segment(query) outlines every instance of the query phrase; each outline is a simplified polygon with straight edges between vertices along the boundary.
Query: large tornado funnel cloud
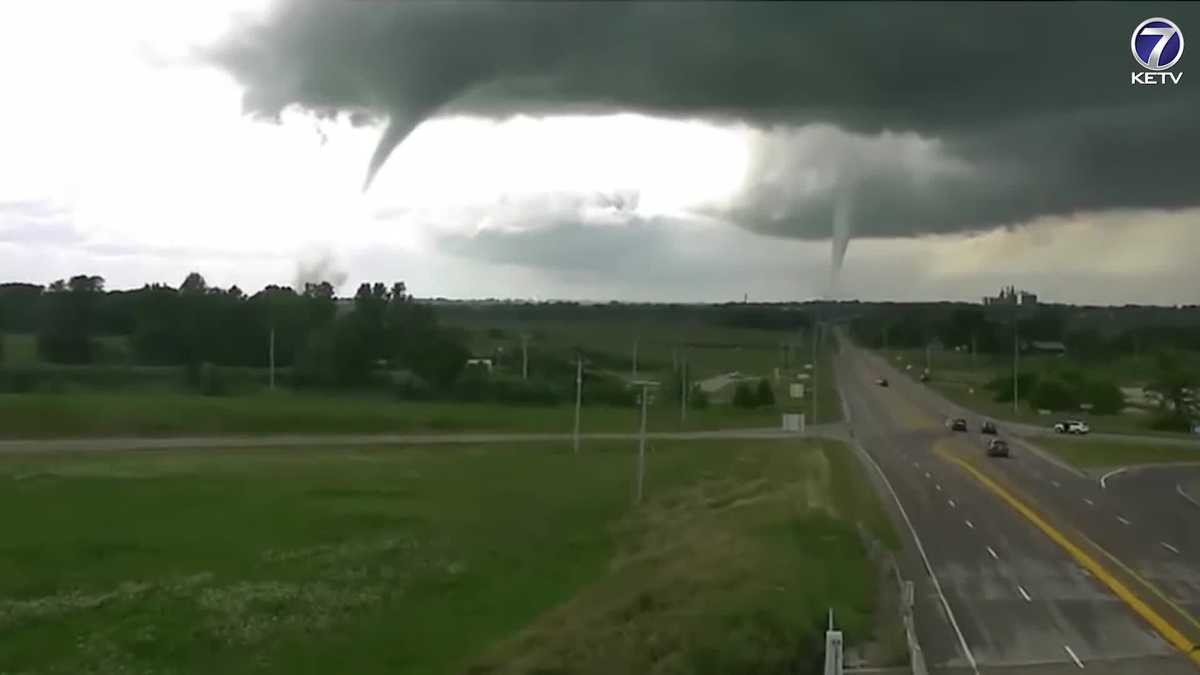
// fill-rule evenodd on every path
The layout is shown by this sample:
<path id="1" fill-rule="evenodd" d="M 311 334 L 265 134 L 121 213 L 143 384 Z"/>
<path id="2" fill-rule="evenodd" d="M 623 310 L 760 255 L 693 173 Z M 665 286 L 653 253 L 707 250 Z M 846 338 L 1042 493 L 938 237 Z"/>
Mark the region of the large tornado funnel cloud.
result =
<path id="1" fill-rule="evenodd" d="M 831 299 L 836 298 L 842 269 L 851 234 L 852 199 L 850 190 L 844 185 L 837 189 L 833 211 L 832 234 L 832 260 L 830 276 L 829 293 Z"/>

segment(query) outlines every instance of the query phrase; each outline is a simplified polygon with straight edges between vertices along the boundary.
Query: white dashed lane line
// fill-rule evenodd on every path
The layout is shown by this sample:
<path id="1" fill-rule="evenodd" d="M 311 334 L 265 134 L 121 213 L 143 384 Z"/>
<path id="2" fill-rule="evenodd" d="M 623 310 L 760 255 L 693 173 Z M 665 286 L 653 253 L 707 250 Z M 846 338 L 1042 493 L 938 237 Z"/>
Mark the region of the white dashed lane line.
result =
<path id="1" fill-rule="evenodd" d="M 1019 592 L 1023 599 L 1027 602 L 1031 602 L 1032 599 L 1023 587 L 1019 586 L 1017 588 Z"/>
<path id="2" fill-rule="evenodd" d="M 964 522 L 968 528 L 973 529 L 975 528 L 974 524 L 969 520 L 965 520 Z"/>
<path id="3" fill-rule="evenodd" d="M 1094 506 L 1094 502 L 1090 499 L 1086 498 L 1084 498 L 1084 502 L 1089 506 Z"/>
<path id="4" fill-rule="evenodd" d="M 1180 553 L 1179 549 L 1166 542 L 1160 542 L 1160 545 L 1164 548 L 1176 554 Z"/>
<path id="5" fill-rule="evenodd" d="M 993 560 L 998 560 L 998 556 L 996 552 L 992 547 L 988 546 L 986 549 Z"/>
<path id="6" fill-rule="evenodd" d="M 1131 522 L 1122 516 L 1118 515 L 1117 518 L 1122 524 L 1127 525 L 1127 526 L 1131 524 Z"/>
<path id="7" fill-rule="evenodd" d="M 1084 669 L 1084 665 L 1069 645 L 1064 645 L 1064 649 L 1074 662 L 1080 669 Z"/>
<path id="8" fill-rule="evenodd" d="M 1050 481 L 1055 488 L 1060 488 L 1061 484 L 1057 481 L 1055 480 Z"/>
<path id="9" fill-rule="evenodd" d="M 954 500 L 953 499 L 949 499 L 948 501 L 948 505 L 952 508 L 956 508 L 956 504 Z"/>

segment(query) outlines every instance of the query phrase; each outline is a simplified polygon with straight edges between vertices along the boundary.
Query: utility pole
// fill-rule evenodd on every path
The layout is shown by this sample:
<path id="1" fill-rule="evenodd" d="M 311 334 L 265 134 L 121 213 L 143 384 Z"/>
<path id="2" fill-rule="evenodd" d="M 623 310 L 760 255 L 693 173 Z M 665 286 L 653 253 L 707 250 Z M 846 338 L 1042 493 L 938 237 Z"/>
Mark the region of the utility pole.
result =
<path id="1" fill-rule="evenodd" d="M 927 341 L 925 353 L 926 352 L 925 369 L 926 373 L 931 371 L 931 344 Z"/>
<path id="2" fill-rule="evenodd" d="M 275 330 L 273 324 L 270 329 L 269 350 L 269 391 L 275 391 Z"/>
<path id="3" fill-rule="evenodd" d="M 971 340 L 971 353 L 970 355 L 972 368 L 974 368 L 976 361 L 977 344 L 975 331 L 972 331 Z"/>
<path id="4" fill-rule="evenodd" d="M 582 358 L 581 354 L 577 354 L 576 395 L 573 440 L 573 450 L 576 455 L 579 451 L 580 441 L 581 396 L 582 386 Z"/>
<path id="5" fill-rule="evenodd" d="M 528 341 L 528 334 L 521 334 L 522 352 L 522 379 L 527 381 L 528 375 L 528 355 L 527 351 Z"/>
<path id="6" fill-rule="evenodd" d="M 648 394 L 650 382 L 641 382 L 641 415 L 639 437 L 639 444 L 637 460 L 637 477 L 635 503 L 641 504 L 643 496 L 643 487 L 645 471 L 645 451 L 647 410 Z"/>
<path id="7" fill-rule="evenodd" d="M 817 423 L 818 405 L 818 373 L 819 369 L 817 357 L 818 351 L 818 342 L 820 333 L 819 329 L 820 323 L 814 323 L 812 334 L 812 419 L 811 423 L 815 425 Z"/>

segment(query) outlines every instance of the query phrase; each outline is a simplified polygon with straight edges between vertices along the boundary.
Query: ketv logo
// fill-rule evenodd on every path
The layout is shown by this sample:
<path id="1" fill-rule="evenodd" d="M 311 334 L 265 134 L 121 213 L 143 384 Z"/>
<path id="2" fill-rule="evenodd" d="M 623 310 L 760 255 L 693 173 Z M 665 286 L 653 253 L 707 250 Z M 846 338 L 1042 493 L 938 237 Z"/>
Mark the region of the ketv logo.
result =
<path id="1" fill-rule="evenodd" d="M 1130 40 L 1131 51 L 1135 60 L 1146 70 L 1131 72 L 1131 84 L 1141 85 L 1180 84 L 1183 72 L 1166 72 L 1181 60 L 1184 49 L 1184 41 L 1182 32 L 1174 22 L 1164 18 L 1151 18 L 1143 21 L 1134 30 Z"/>

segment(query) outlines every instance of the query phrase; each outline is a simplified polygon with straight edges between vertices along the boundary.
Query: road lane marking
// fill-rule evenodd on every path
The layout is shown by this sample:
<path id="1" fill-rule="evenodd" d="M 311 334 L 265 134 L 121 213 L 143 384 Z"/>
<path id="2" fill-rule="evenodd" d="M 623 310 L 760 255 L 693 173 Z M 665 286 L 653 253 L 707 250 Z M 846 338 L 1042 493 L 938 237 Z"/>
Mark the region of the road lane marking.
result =
<path id="1" fill-rule="evenodd" d="M 1127 525 L 1127 526 L 1131 524 L 1131 522 L 1122 516 L 1118 515 L 1117 518 L 1122 524 Z"/>
<path id="2" fill-rule="evenodd" d="M 1176 554 L 1180 553 L 1179 549 L 1166 542 L 1160 542 L 1160 545 L 1164 548 L 1171 551 Z"/>
<path id="3" fill-rule="evenodd" d="M 1028 520 L 1056 544 L 1072 556 L 1082 568 L 1104 584 L 1113 593 L 1149 624 L 1167 641 L 1185 654 L 1196 664 L 1200 666 L 1200 649 L 1153 608 L 1135 594 L 1121 581 L 1035 511 L 1001 485 L 965 460 L 955 456 L 943 448 L 934 448 L 938 455 L 957 465 L 1012 508 Z M 1200 627 L 1199 623 L 1187 612 L 1174 603 L 1118 559 L 1084 535 L 1080 535 L 1130 576 L 1152 591 L 1183 618 Z"/>
<path id="4" fill-rule="evenodd" d="M 940 492 L 942 489 L 940 485 L 941 484 L 935 484 L 935 486 L 936 490 Z"/>
<path id="5" fill-rule="evenodd" d="M 948 503 L 951 508 L 956 508 L 956 504 L 954 500 L 950 499 L 949 501 L 948 499 Z"/>
<path id="6" fill-rule="evenodd" d="M 1027 603 L 1033 601 L 1024 588 L 1019 585 L 1017 588 L 1020 594 Z"/>
<path id="7" fill-rule="evenodd" d="M 925 472 L 925 474 L 924 474 L 927 479 L 931 479 L 931 475 L 930 472 Z"/>
<path id="8" fill-rule="evenodd" d="M 914 467 L 915 468 L 919 469 L 920 467 L 919 463 L 915 461 L 912 463 Z"/>
<path id="9" fill-rule="evenodd" d="M 1094 502 L 1090 499 L 1088 498 L 1084 498 L 1083 501 L 1089 506 L 1094 506 Z"/>
<path id="10" fill-rule="evenodd" d="M 1176 488 L 1177 493 L 1186 500 L 1196 507 L 1200 508 L 1200 501 L 1198 501 L 1189 494 L 1183 489 L 1182 483 L 1177 483 Z"/>
<path id="11" fill-rule="evenodd" d="M 1055 488 L 1060 488 L 1061 484 L 1056 480 L 1052 480 L 1051 483 Z"/>
<path id="12" fill-rule="evenodd" d="M 964 522 L 968 528 L 973 529 L 975 528 L 974 524 L 969 520 L 965 520 Z"/>
<path id="13" fill-rule="evenodd" d="M 988 546 L 987 545 L 986 549 L 993 560 L 998 560 L 998 556 L 994 549 L 992 547 Z"/>
<path id="14" fill-rule="evenodd" d="M 1100 486 L 1105 489 L 1107 487 L 1106 483 L 1108 479 L 1116 476 L 1127 471 L 1127 467 L 1122 467 L 1111 471 L 1101 476 L 1100 481 Z"/>
<path id="15" fill-rule="evenodd" d="M 854 445 L 862 457 L 865 457 L 878 474 L 896 504 L 897 508 L 911 535 L 928 574 L 931 582 L 956 636 L 965 657 L 974 675 L 980 675 L 976 660 L 967 643 L 955 616 L 943 591 L 922 543 L 908 515 L 890 481 L 880 466 L 862 446 L 859 442 L 855 441 Z"/>
<path id="16" fill-rule="evenodd" d="M 1080 669 L 1084 669 L 1086 667 L 1084 665 L 1069 645 L 1064 645 L 1064 649 L 1074 662 Z"/>

